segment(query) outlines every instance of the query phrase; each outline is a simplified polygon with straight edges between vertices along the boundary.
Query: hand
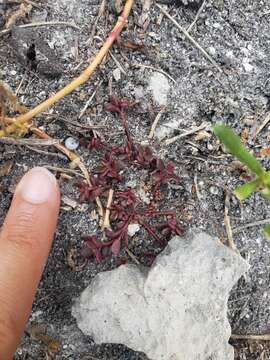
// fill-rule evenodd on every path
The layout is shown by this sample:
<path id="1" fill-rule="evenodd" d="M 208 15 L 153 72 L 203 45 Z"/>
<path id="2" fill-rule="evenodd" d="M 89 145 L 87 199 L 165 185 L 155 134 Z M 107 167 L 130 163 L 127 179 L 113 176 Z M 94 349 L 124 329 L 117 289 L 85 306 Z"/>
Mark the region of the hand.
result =
<path id="1" fill-rule="evenodd" d="M 22 179 L 17 187 L 13 198 L 12 203 L 0 234 L 0 360 L 11 360 L 13 357 L 23 332 L 30 313 L 35 293 L 43 271 L 50 249 L 56 226 L 60 203 L 60 195 L 58 186 L 55 177 L 46 169 L 37 167 L 29 171 Z"/>

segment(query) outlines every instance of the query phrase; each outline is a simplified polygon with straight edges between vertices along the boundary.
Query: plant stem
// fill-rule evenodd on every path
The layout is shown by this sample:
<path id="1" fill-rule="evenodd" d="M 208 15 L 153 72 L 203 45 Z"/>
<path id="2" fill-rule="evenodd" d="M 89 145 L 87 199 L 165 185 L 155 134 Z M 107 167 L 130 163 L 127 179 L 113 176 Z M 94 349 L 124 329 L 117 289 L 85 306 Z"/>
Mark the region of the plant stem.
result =
<path id="1" fill-rule="evenodd" d="M 0 137 L 6 136 L 14 132 L 23 125 L 31 120 L 31 119 L 47 109 L 61 99 L 70 93 L 83 84 L 87 81 L 106 55 L 116 39 L 118 37 L 126 23 L 132 7 L 134 0 L 127 0 L 124 9 L 115 26 L 100 50 L 96 56 L 91 64 L 84 70 L 80 76 L 76 78 L 72 81 L 65 87 L 59 91 L 53 96 L 43 102 L 28 112 L 17 117 L 16 121 L 5 129 L 0 131 Z"/>

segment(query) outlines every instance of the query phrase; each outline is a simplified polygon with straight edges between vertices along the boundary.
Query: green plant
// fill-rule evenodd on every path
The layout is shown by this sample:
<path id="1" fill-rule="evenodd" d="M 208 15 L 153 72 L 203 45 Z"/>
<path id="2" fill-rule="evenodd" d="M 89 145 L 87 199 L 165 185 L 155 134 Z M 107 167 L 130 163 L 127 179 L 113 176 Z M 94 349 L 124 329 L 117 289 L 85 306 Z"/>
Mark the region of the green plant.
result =
<path id="1" fill-rule="evenodd" d="M 223 125 L 216 125 L 213 130 L 216 135 L 225 146 L 228 151 L 233 155 L 237 157 L 243 164 L 247 166 L 254 175 L 254 179 L 253 180 L 242 185 L 237 187 L 234 192 L 238 199 L 242 201 L 249 197 L 253 192 L 258 191 L 262 193 L 265 198 L 270 199 L 270 171 L 266 171 L 260 163 L 246 148 L 241 142 L 240 137 L 230 128 Z M 270 239 L 270 224 L 264 227 L 264 232 L 268 239 Z"/>

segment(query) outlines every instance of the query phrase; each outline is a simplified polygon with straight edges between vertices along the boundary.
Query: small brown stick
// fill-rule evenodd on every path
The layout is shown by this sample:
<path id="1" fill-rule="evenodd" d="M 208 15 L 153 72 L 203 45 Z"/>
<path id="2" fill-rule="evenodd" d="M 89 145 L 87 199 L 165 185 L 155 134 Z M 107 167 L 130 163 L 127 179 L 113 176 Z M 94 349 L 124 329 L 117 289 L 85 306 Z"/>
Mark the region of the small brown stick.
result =
<path id="1" fill-rule="evenodd" d="M 49 170 L 62 173 L 69 174 L 76 176 L 78 176 L 84 178 L 84 177 L 80 172 L 67 168 L 57 167 L 49 165 L 48 165 L 44 164 L 46 165 L 42 165 Z"/>
<path id="2" fill-rule="evenodd" d="M 187 29 L 187 30 L 185 31 L 190 32 L 195 25 L 204 8 L 206 3 L 206 0 L 204 0 L 197 13 L 193 21 Z"/>
<path id="3" fill-rule="evenodd" d="M 201 195 L 199 189 L 198 182 L 198 178 L 197 171 L 196 169 L 194 176 L 194 182 L 195 190 L 197 197 L 200 202 L 201 199 Z"/>
<path id="4" fill-rule="evenodd" d="M 153 70 L 159 72 L 167 77 L 174 83 L 176 83 L 176 81 L 167 73 L 163 70 L 161 69 L 156 68 L 152 66 L 138 63 L 135 63 L 131 65 L 136 68 L 137 67 L 139 67 Z"/>
<path id="5" fill-rule="evenodd" d="M 125 250 L 126 252 L 133 261 L 138 265 L 140 265 L 140 263 L 134 254 L 127 248 Z"/>
<path id="6" fill-rule="evenodd" d="M 253 137 L 253 139 L 254 141 L 257 136 L 264 128 L 269 122 L 270 120 L 270 113 L 268 113 L 264 121 L 263 122 L 256 131 Z"/>
<path id="7" fill-rule="evenodd" d="M 110 210 L 113 199 L 113 195 L 114 191 L 115 190 L 111 189 L 109 191 L 107 203 L 105 214 L 102 226 L 103 229 L 111 229 L 109 217 L 110 217 Z"/>
<path id="8" fill-rule="evenodd" d="M 80 29 L 77 25 L 70 23 L 72 22 L 56 21 L 53 21 L 49 22 L 41 22 L 31 23 L 15 26 L 18 28 L 26 28 L 48 26 L 64 26 L 71 27 L 77 30 L 81 30 Z M 7 34 L 11 32 L 12 28 L 8 28 L 8 29 L 3 30 L 0 32 L 0 36 L 3 35 Z"/>
<path id="9" fill-rule="evenodd" d="M 43 27 L 42 26 L 48 27 L 46 26 L 64 26 L 71 27 L 77 30 L 82 30 L 77 25 L 72 23 L 73 22 L 57 21 L 51 21 L 47 22 L 43 21 L 45 22 L 40 22 L 30 23 L 17 26 L 20 28 Z"/>
<path id="10" fill-rule="evenodd" d="M 0 142 L 8 145 L 25 146 L 46 146 L 46 147 L 54 145 L 59 144 L 60 141 L 55 139 L 47 140 L 42 140 L 30 138 L 28 139 L 17 139 L 13 138 L 3 137 L 4 138 L 0 138 Z"/>
<path id="11" fill-rule="evenodd" d="M 224 221 L 228 239 L 228 243 L 230 248 L 235 251 L 237 251 L 237 249 L 233 239 L 232 231 L 231 226 L 229 212 L 230 205 L 229 200 L 230 202 L 230 197 L 228 193 L 226 193 L 225 200 L 224 217 Z"/>
<path id="12" fill-rule="evenodd" d="M 48 156 L 53 157 L 55 157 L 59 159 L 66 160 L 66 156 L 63 155 L 58 152 L 50 152 L 39 149 L 28 145 L 25 147 L 30 150 L 39 154 Z"/>
<path id="13" fill-rule="evenodd" d="M 242 335 L 232 334 L 231 337 L 231 339 L 236 340 L 244 340 L 261 341 L 270 341 L 270 334 L 258 335 Z"/>
<path id="14" fill-rule="evenodd" d="M 124 9 L 115 26 L 100 50 L 90 65 L 82 72 L 80 76 L 76 78 L 72 81 L 66 86 L 54 95 L 37 106 L 26 113 L 17 117 L 15 122 L 11 125 L 0 131 L 0 137 L 6 136 L 14 132 L 20 127 L 26 123 L 32 120 L 32 118 L 43 112 L 51 106 L 83 84 L 88 81 L 88 80 L 97 67 L 102 61 L 117 38 L 126 24 L 128 16 L 132 8 L 134 0 L 127 0 Z"/>
<path id="15" fill-rule="evenodd" d="M 180 139 L 193 134 L 197 132 L 206 128 L 207 126 L 207 124 L 206 123 L 202 123 L 200 126 L 192 128 L 193 129 L 188 130 L 181 134 L 173 137 L 169 139 L 165 140 L 165 145 L 169 145 Z"/>
<path id="16" fill-rule="evenodd" d="M 81 111 L 78 118 L 81 119 L 85 113 L 90 104 L 95 96 L 99 87 L 100 87 L 103 81 L 100 81 L 96 88 L 90 97 Z"/>
<path id="17" fill-rule="evenodd" d="M 177 21 L 165 10 L 158 4 L 156 4 L 156 5 L 166 17 L 172 21 L 175 26 L 179 29 L 192 44 L 203 54 L 220 73 L 223 73 L 222 69 L 220 67 L 216 62 L 196 41 Z"/>
<path id="18" fill-rule="evenodd" d="M 118 68 L 123 74 L 127 76 L 127 72 L 125 71 L 123 67 L 117 59 L 112 53 L 113 52 L 109 51 L 109 54 L 115 63 Z"/>
<path id="19" fill-rule="evenodd" d="M 23 83 L 25 79 L 25 76 L 23 76 L 18 87 L 17 88 L 15 92 L 15 93 L 16 98 L 19 93 Z"/>
<path id="20" fill-rule="evenodd" d="M 163 106 L 157 115 L 151 127 L 151 128 L 148 138 L 151 139 L 154 137 L 154 134 L 159 121 L 161 118 L 164 112 L 166 107 L 164 106 Z"/>
<path id="21" fill-rule="evenodd" d="M 265 219 L 256 221 L 251 223 L 246 224 L 232 229 L 233 233 L 237 233 L 242 231 L 248 228 L 258 226 L 264 225 L 270 223 L 270 217 L 269 219 Z"/>
<path id="22" fill-rule="evenodd" d="M 60 121 L 65 122 L 76 127 L 81 127 L 79 128 L 90 130 L 97 129 L 101 129 L 106 127 L 107 126 L 100 124 L 102 125 L 85 125 L 80 123 L 76 121 L 69 120 L 63 117 L 56 117 L 55 119 L 56 121 Z"/>
<path id="23" fill-rule="evenodd" d="M 102 0 L 97 17 L 96 18 L 93 26 L 91 32 L 90 36 L 87 42 L 85 43 L 88 45 L 92 45 L 93 40 L 95 35 L 97 26 L 99 21 L 105 10 L 106 4 L 106 0 Z"/>

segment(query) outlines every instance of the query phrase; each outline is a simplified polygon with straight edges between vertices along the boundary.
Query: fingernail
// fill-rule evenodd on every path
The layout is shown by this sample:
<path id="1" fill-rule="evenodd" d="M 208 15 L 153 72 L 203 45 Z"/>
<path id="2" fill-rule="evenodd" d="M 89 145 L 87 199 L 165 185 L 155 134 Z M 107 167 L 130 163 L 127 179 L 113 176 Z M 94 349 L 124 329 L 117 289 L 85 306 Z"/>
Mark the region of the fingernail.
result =
<path id="1" fill-rule="evenodd" d="M 46 169 L 41 167 L 37 167 L 32 169 L 27 173 L 23 177 L 19 183 L 15 192 L 15 195 L 19 193 L 22 198 L 26 201 L 33 204 L 41 204 L 49 201 L 50 197 L 52 196 L 52 192 L 56 190 L 57 182 L 55 176 Z"/>

